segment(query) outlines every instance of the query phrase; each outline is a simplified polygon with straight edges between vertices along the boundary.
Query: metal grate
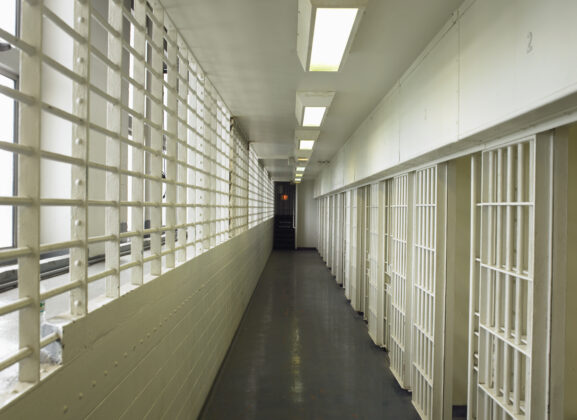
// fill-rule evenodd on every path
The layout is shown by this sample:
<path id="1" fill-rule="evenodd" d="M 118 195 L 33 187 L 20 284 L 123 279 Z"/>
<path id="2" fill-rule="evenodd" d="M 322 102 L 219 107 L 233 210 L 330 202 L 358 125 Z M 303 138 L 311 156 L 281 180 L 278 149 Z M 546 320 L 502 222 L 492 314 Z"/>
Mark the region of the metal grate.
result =
<path id="1" fill-rule="evenodd" d="M 437 278 L 436 256 L 437 252 L 437 229 L 445 226 L 437 226 L 437 166 L 415 171 L 415 200 L 413 272 L 412 309 L 412 347 L 413 365 L 412 388 L 413 392 L 412 401 L 423 419 L 433 418 L 433 399 L 435 348 L 435 330 L 436 282 L 445 280 Z"/>
<path id="2" fill-rule="evenodd" d="M 344 239 L 344 270 L 343 285 L 345 289 L 345 297 L 350 300 L 351 293 L 350 289 L 351 255 L 351 249 L 352 227 L 351 223 L 352 201 L 352 193 L 350 190 L 345 192 L 345 215 L 344 220 L 345 224 Z"/>
<path id="3" fill-rule="evenodd" d="M 535 140 L 483 152 L 481 158 L 475 157 L 472 162 L 473 215 L 472 223 L 471 314 L 469 397 L 470 419 L 515 419 L 530 418 L 530 404 L 535 374 L 532 370 L 533 342 L 533 322 L 534 316 L 546 316 L 533 311 L 535 281 L 534 270 L 535 196 L 536 169 Z"/>
<path id="4" fill-rule="evenodd" d="M 409 251 L 411 247 L 411 235 L 409 230 L 412 213 L 411 204 L 412 185 L 411 187 L 412 174 L 404 174 L 394 178 L 392 182 L 392 199 L 390 208 L 392 225 L 391 230 L 391 251 L 392 258 L 390 267 L 391 277 L 391 288 L 392 294 L 390 310 L 391 323 L 390 338 L 390 350 L 391 370 L 403 388 L 410 388 L 410 313 L 411 307 L 410 290 L 410 258 Z"/>
<path id="5" fill-rule="evenodd" d="M 382 333 L 379 333 L 379 329 L 382 329 L 383 307 L 382 295 L 383 291 L 383 284 L 379 268 L 381 263 L 380 258 L 380 233 L 379 214 L 380 188 L 379 184 L 371 184 L 370 189 L 369 212 L 369 231 L 368 270 L 368 331 L 375 344 L 382 345 Z"/>
<path id="6" fill-rule="evenodd" d="M 391 313 L 392 291 L 392 277 L 393 241 L 392 230 L 393 232 L 392 204 L 393 184 L 393 178 L 383 181 L 383 194 L 381 202 L 383 218 L 383 260 L 384 282 L 384 336 L 383 340 L 385 348 L 390 349 Z"/>
<path id="7" fill-rule="evenodd" d="M 1 86 L 0 94 L 19 103 L 19 134 L 17 142 L 0 141 L 0 150 L 13 155 L 18 167 L 16 195 L 0 197 L 2 204 L 17 210 L 16 245 L 0 251 L 0 261 L 17 259 L 18 296 L 0 306 L 0 316 L 17 316 L 18 334 L 16 349 L 0 356 L 0 370 L 17 369 L 21 381 L 36 383 L 41 378 L 40 359 L 41 349 L 60 339 L 57 333 L 41 335 L 40 302 L 45 302 L 48 314 L 55 299 L 66 300 L 70 319 L 84 316 L 91 310 L 164 273 L 181 263 L 272 217 L 273 188 L 267 172 L 230 131 L 230 113 L 157 1 L 145 2 L 94 1 L 49 2 L 21 2 L 21 33 L 17 36 L 0 29 L 0 36 L 20 51 L 19 89 Z M 70 273 L 68 281 L 51 288 L 39 283 L 42 258 L 47 255 L 65 256 Z M 88 266 L 97 256 L 105 260 L 101 268 Z M 88 298 L 104 293 L 98 300 Z"/>

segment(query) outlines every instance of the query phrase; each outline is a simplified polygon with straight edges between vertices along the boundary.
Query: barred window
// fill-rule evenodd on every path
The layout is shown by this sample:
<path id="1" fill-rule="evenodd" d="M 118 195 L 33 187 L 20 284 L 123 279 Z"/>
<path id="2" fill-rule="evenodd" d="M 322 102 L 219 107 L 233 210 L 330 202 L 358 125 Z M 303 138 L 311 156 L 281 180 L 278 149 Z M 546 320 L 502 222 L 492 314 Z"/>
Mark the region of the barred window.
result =
<path id="1" fill-rule="evenodd" d="M 0 338 L 0 393 L 6 392 L 17 377 L 21 382 L 36 383 L 60 362 L 61 325 L 87 313 L 272 217 L 272 181 L 245 140 L 230 127 L 231 113 L 158 2 L 100 0 L 67 2 L 46 0 L 35 2 L 5 1 L 0 22 L 0 41 L 12 48 L 0 53 L 0 177 L 0 321 L 11 327 Z M 18 29 L 19 19 L 27 24 Z M 10 399 L 5 393 L 0 402 Z"/>

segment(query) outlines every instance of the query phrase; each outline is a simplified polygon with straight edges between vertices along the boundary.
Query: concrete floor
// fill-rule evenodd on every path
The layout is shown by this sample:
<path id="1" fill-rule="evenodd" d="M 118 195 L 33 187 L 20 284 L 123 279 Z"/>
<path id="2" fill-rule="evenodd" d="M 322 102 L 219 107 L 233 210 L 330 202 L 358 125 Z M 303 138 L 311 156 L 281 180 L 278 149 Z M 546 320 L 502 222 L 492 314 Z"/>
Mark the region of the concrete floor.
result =
<path id="1" fill-rule="evenodd" d="M 388 368 L 389 363 L 386 352 L 373 345 L 361 316 L 354 312 L 344 297 L 343 289 L 338 286 L 316 251 L 274 251 L 268 262 L 234 341 L 201 415 L 201 419 L 419 419 L 410 401 L 410 394 L 399 388 Z"/>

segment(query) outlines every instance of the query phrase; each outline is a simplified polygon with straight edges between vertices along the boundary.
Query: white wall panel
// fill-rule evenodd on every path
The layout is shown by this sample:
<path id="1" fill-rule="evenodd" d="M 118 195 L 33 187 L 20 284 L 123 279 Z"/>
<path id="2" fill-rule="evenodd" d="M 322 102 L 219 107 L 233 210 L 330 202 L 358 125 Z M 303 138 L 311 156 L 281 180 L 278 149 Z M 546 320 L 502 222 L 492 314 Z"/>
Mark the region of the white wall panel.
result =
<path id="1" fill-rule="evenodd" d="M 460 26 L 461 38 L 460 65 L 460 136 L 463 137 L 511 118 L 575 91 L 577 84 L 577 73 L 573 71 L 577 65 L 577 53 L 572 40 L 577 39 L 577 27 L 574 23 L 574 18 L 577 13 L 577 3 L 569 0 L 556 0 L 544 2 L 539 0 L 502 2 L 494 0 L 474 2 L 461 18 Z"/>
<path id="2" fill-rule="evenodd" d="M 455 24 L 438 42 L 415 68 L 402 79 L 400 86 L 400 161 L 404 161 L 428 151 L 433 150 L 442 145 L 456 141 L 458 133 L 458 36 L 458 29 Z"/>
<path id="3" fill-rule="evenodd" d="M 385 171 L 394 171 L 396 166 L 435 150 L 444 149 L 436 154 L 435 159 L 462 149 L 460 145 L 446 147 L 500 124 L 486 141 L 510 134 L 511 128 L 531 129 L 535 121 L 550 121 L 559 116 L 559 110 L 573 111 L 577 104 L 573 98 L 564 104 L 558 100 L 577 92 L 577 50 L 574 46 L 577 33 L 574 17 L 577 13 L 577 3 L 571 0 L 529 1 L 470 0 L 466 2 L 439 33 L 436 39 L 421 55 L 337 153 L 331 164 L 319 174 L 316 181 L 315 196 L 323 195 L 332 191 L 380 174 L 388 175 Z M 531 119 L 517 121 L 514 126 L 502 124 L 533 111 Z M 556 107 L 544 108 L 556 101 Z"/>

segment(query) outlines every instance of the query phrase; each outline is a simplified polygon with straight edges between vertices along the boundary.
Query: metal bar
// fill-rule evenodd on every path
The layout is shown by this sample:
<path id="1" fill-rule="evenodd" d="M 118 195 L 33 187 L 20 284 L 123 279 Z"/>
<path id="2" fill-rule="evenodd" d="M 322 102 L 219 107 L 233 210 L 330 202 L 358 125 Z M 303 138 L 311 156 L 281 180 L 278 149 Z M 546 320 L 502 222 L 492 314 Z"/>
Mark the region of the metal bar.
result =
<path id="1" fill-rule="evenodd" d="M 40 295 L 41 300 L 46 300 L 58 295 L 62 294 L 77 288 L 83 288 L 85 284 L 84 279 L 80 279 L 69 283 L 64 284 L 60 286 L 49 290 L 50 291 L 42 292 Z"/>
<path id="2" fill-rule="evenodd" d="M 143 236 L 141 232 L 144 228 L 145 212 L 144 207 L 138 204 L 131 207 L 131 229 L 139 234 L 131 238 L 131 261 L 135 264 L 131 272 L 131 285 L 143 285 L 143 253 L 144 247 Z M 144 157 L 145 153 L 145 142 L 144 123 L 142 119 L 132 118 L 132 138 L 139 147 L 132 148 L 132 161 L 130 170 L 136 174 L 145 175 Z M 139 203 L 144 201 L 145 183 L 143 177 L 131 177 L 131 200 Z M 132 107 L 135 112 L 144 115 L 145 109 L 145 95 L 143 90 L 135 88 L 132 92 Z M 145 37 L 140 27 L 135 31 L 133 27 L 133 42 L 135 51 L 144 58 L 146 48 Z M 132 68 L 134 80 L 140 85 L 144 87 L 146 75 L 143 60 L 135 59 Z M 146 4 L 142 2 L 134 2 L 134 17 L 137 22 L 145 22 L 146 16 Z"/>
<path id="3" fill-rule="evenodd" d="M 88 249 L 85 245 L 88 237 L 88 208 L 84 205 L 71 207 L 71 238 L 78 244 L 69 246 L 70 250 L 70 279 L 78 283 L 78 287 L 71 289 L 70 302 L 70 314 L 79 317 L 85 315 L 88 311 Z M 87 200 L 88 196 L 87 160 L 90 141 L 90 134 L 87 123 L 73 126 L 73 140 L 71 150 L 72 157 L 79 160 L 83 164 L 71 166 L 71 197 L 83 201 Z M 76 2 L 74 6 L 74 30 L 88 43 L 74 43 L 73 62 L 74 73 L 84 80 L 90 80 L 90 68 L 89 64 L 90 54 L 90 8 L 88 4 Z M 85 83 L 78 82 L 73 84 L 74 107 L 72 113 L 84 121 L 88 121 L 90 113 L 90 104 L 88 88 Z"/>
<path id="4" fill-rule="evenodd" d="M 152 275 L 156 276 L 160 275 L 162 271 L 161 248 L 161 239 L 159 231 L 151 234 L 150 243 L 151 254 L 157 258 L 152 261 L 150 270 Z M 160 8 L 155 7 L 150 17 L 154 16 L 152 28 L 152 43 L 158 45 L 162 45 L 164 36 L 164 32 L 162 23 L 164 14 Z M 157 128 L 151 127 L 150 132 L 150 144 L 153 149 L 162 152 L 163 148 L 163 134 Z M 162 223 L 162 210 L 157 207 L 147 208 L 149 217 L 151 228 L 155 229 L 161 227 Z M 162 127 L 163 123 L 163 113 L 161 104 L 152 103 L 150 109 L 150 118 L 156 126 Z M 153 201 L 162 202 L 162 182 L 158 181 L 151 181 L 148 186 L 148 193 Z M 150 174 L 154 176 L 160 176 L 162 173 L 162 158 L 158 155 L 153 155 L 149 157 L 150 167 Z M 163 94 L 161 78 L 152 77 L 149 93 L 155 97 L 161 98 Z M 163 63 L 163 52 L 153 48 L 150 63 L 154 69 L 162 69 Z M 148 45 L 152 45 L 149 39 Z"/>
<path id="5" fill-rule="evenodd" d="M 101 18 L 100 23 L 104 25 L 108 32 L 107 51 L 108 59 L 118 67 L 119 69 L 107 68 L 107 93 L 114 98 L 120 98 L 122 94 L 121 83 L 122 49 L 121 35 L 122 31 L 122 6 L 114 2 L 109 2 L 108 15 L 108 21 L 103 23 Z M 115 238 L 105 242 L 105 266 L 107 271 L 112 271 L 111 275 L 106 278 L 106 297 L 111 298 L 117 298 L 120 294 L 120 281 L 119 274 L 120 256 L 119 247 L 120 207 L 116 206 L 107 206 L 105 210 L 105 235 Z M 121 149 L 119 140 L 114 137 L 106 137 L 106 165 L 115 168 L 121 168 Z M 106 172 L 105 196 L 107 201 L 120 202 L 120 174 L 116 172 Z M 117 103 L 106 103 L 107 111 L 106 128 L 111 132 L 116 133 L 121 131 L 121 110 Z M 96 12 L 92 9 L 92 16 L 99 17 Z"/>
<path id="6" fill-rule="evenodd" d="M 12 355 L 7 357 L 0 361 L 0 371 L 18 362 L 22 365 L 25 364 L 25 361 L 33 356 L 34 351 L 31 347 L 25 346 L 27 347 L 22 348 Z M 39 343 L 40 346 L 40 340 Z"/>
<path id="7" fill-rule="evenodd" d="M 20 360 L 19 373 L 19 381 L 34 383 L 38 382 L 40 378 L 40 287 L 39 283 L 40 275 L 39 253 L 40 239 L 40 208 L 38 204 L 28 206 L 19 206 L 17 212 L 17 234 L 19 247 L 30 249 L 30 254 L 18 257 L 19 278 L 27 280 L 19 282 L 18 293 L 20 299 L 27 298 L 32 299 L 32 304 L 19 311 L 19 344 L 21 349 L 17 355 L 0 364 L 0 369 Z M 43 21 L 42 17 L 43 1 L 33 2 L 21 2 L 21 40 L 38 51 L 42 48 Z M 40 128 L 41 114 L 40 102 L 36 101 L 32 104 L 19 103 L 19 139 L 21 144 L 34 150 L 40 150 L 41 134 Z M 22 196 L 31 198 L 34 202 L 40 198 L 40 159 L 38 154 L 20 156 L 18 168 L 18 191 Z M 20 90 L 23 94 L 33 98 L 41 98 L 42 62 L 40 56 L 37 52 L 31 55 L 21 53 L 20 72 Z"/>
<path id="8" fill-rule="evenodd" d="M 170 233 L 166 235 L 165 246 L 169 251 L 166 256 L 166 268 L 173 268 L 175 265 L 175 240 L 174 227 L 177 223 L 176 216 L 176 210 L 174 206 L 177 202 L 177 193 L 175 183 L 177 180 L 177 165 L 173 164 L 166 167 L 166 202 L 172 205 L 166 209 L 166 216 L 165 225 L 170 229 Z M 165 129 L 170 133 L 166 138 L 166 156 L 173 161 L 177 160 L 178 145 L 175 139 L 178 137 L 178 125 L 176 117 L 178 112 L 178 97 L 176 89 L 168 89 L 166 101 L 167 103 L 166 109 L 176 112 L 176 114 L 168 114 Z M 170 68 L 167 75 L 168 85 L 175 88 L 177 83 L 177 68 Z M 168 61 L 175 62 L 177 53 L 177 45 L 171 42 L 167 47 L 168 48 L 167 55 Z M 175 29 L 170 29 L 165 38 L 175 38 L 177 35 Z"/>
<path id="9" fill-rule="evenodd" d="M 28 307 L 34 303 L 33 299 L 29 297 L 21 298 L 16 300 L 9 303 L 0 305 L 0 316 L 2 316 L 19 310 Z"/>

